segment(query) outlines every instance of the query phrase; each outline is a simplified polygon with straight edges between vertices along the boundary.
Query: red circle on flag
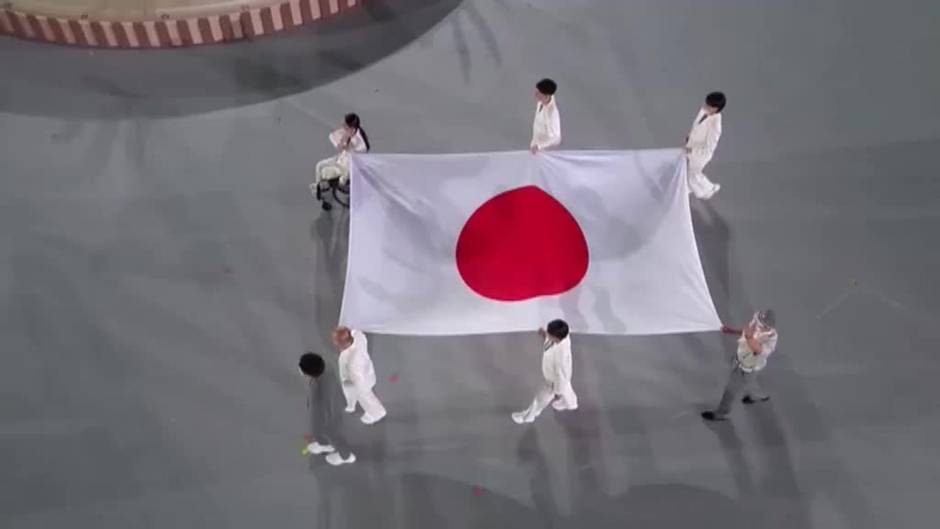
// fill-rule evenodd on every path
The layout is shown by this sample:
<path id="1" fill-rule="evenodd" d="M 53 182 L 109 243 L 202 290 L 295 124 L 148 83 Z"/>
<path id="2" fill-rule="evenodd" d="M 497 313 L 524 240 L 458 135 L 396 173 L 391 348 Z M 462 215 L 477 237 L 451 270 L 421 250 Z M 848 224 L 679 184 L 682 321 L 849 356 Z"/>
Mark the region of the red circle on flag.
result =
<path id="1" fill-rule="evenodd" d="M 561 294 L 577 286 L 586 274 L 589 262 L 588 246 L 584 235 L 575 218 L 558 200 L 536 186 L 525 186 L 496 195 L 480 206 L 469 218 L 462 229 L 456 245 L 456 264 L 461 277 L 468 287 L 481 296 L 498 301 L 520 301 L 538 297 Z"/>

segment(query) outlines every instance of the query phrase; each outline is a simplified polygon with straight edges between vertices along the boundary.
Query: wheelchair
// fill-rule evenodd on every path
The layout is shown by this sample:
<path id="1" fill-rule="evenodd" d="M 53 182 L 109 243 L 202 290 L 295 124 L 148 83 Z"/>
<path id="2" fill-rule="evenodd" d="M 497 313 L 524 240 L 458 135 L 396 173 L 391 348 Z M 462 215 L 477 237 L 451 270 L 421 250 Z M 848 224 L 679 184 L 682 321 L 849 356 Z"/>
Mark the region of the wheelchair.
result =
<path id="1" fill-rule="evenodd" d="M 312 195 L 320 202 L 322 210 L 327 211 L 332 210 L 333 206 L 327 199 L 327 193 L 331 194 L 334 201 L 339 204 L 344 208 L 349 209 L 350 198 L 349 181 L 344 183 L 340 182 L 340 177 L 322 181 L 319 185 L 315 182 L 310 184 L 310 188 Z"/>

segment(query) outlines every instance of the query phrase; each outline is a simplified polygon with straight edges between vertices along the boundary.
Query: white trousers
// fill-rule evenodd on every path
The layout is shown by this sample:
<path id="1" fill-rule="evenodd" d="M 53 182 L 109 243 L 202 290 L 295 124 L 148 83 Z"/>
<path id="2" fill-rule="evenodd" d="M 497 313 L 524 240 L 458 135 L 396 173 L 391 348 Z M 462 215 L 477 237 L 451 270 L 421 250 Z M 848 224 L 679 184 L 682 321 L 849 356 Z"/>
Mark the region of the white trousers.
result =
<path id="1" fill-rule="evenodd" d="M 720 185 L 715 183 L 711 182 L 703 172 L 705 164 L 696 163 L 695 161 L 689 159 L 687 173 L 688 185 L 690 192 L 700 199 L 706 200 L 710 198 L 720 189 Z"/>
<path id="2" fill-rule="evenodd" d="M 577 397 L 569 381 L 562 384 L 554 384 L 546 380 L 537 392 L 535 397 L 530 405 L 524 412 L 526 421 L 533 420 L 541 414 L 545 407 L 557 398 L 564 409 L 572 410 L 578 408 L 578 402 Z"/>
<path id="3" fill-rule="evenodd" d="M 343 392 L 347 403 L 347 408 L 355 408 L 358 403 L 366 414 L 374 418 L 378 418 L 386 414 L 386 410 L 376 395 L 373 390 L 374 382 L 370 384 L 366 381 L 344 381 L 342 385 Z"/>
<path id="4" fill-rule="evenodd" d="M 316 164 L 315 173 L 316 180 L 315 183 L 318 187 L 324 181 L 339 179 L 340 183 L 344 183 L 348 180 L 349 174 L 349 169 L 338 161 L 338 156 L 334 156 L 320 161 Z"/>

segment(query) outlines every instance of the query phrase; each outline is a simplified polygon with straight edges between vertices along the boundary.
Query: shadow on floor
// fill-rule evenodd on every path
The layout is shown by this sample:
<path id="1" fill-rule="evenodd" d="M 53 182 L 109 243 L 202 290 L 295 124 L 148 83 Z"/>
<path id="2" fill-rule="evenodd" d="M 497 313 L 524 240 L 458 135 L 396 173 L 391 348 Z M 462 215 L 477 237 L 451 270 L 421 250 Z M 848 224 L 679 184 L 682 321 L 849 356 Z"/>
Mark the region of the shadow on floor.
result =
<path id="1" fill-rule="evenodd" d="M 411 473 L 398 476 L 378 476 L 350 467 L 331 469 L 324 466 L 314 471 L 319 483 L 319 500 L 312 515 L 315 527 L 321 528 L 377 526 L 470 528 L 489 527 L 526 527 L 536 524 L 544 528 L 607 527 L 682 527 L 694 522 L 699 527 L 746 527 L 746 512 L 739 503 L 716 492 L 688 485 L 664 483 L 631 487 L 626 494 L 616 497 L 591 494 L 578 496 L 573 512 L 567 515 L 559 511 L 550 492 L 553 484 L 544 476 L 533 475 L 532 483 L 535 508 L 509 497 L 465 483 L 432 475 Z"/>
<path id="2" fill-rule="evenodd" d="M 34 115 L 107 119 L 180 116 L 257 103 L 305 91 L 358 71 L 392 54 L 414 41 L 437 24 L 460 4 L 460 0 L 369 0 L 360 9 L 292 31 L 233 44 L 166 50 L 90 50 L 23 41 L 10 38 L 0 40 L 0 71 L 17 72 L 0 80 L 0 111 Z"/>

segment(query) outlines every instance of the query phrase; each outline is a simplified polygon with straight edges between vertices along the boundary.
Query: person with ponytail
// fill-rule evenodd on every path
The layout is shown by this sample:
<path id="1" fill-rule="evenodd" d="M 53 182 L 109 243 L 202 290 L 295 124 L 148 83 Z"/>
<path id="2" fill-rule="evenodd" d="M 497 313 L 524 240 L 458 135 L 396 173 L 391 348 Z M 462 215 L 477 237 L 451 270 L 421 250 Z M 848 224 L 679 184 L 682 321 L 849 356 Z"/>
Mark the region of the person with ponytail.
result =
<path id="1" fill-rule="evenodd" d="M 358 115 L 354 113 L 345 114 L 343 125 L 329 135 L 329 139 L 338 152 L 335 156 L 319 161 L 316 165 L 315 173 L 316 181 L 310 188 L 315 188 L 315 195 L 318 200 L 323 201 L 323 184 L 333 180 L 338 180 L 340 184 L 344 184 L 348 181 L 350 169 L 350 152 L 366 152 L 370 150 L 370 143 L 367 135 L 361 126 L 361 121 Z M 329 209 L 329 203 L 324 202 L 324 209 Z"/>

